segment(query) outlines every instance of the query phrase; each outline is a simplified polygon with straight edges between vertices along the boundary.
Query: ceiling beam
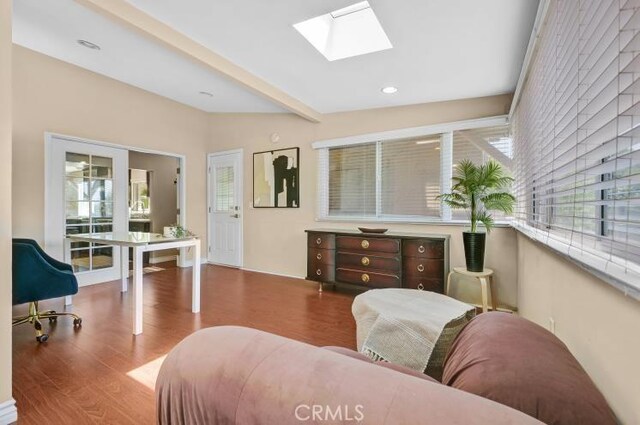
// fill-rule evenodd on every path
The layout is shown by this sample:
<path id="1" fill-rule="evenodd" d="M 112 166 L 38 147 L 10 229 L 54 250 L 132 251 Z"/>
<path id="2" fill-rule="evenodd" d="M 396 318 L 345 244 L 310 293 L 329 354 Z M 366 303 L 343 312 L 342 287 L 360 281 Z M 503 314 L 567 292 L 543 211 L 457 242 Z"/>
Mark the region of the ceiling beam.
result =
<path id="1" fill-rule="evenodd" d="M 127 26 L 195 61 L 222 75 L 231 81 L 312 122 L 321 122 L 322 114 L 258 77 L 160 21 L 123 0 L 75 0 L 76 2 L 93 10 L 120 24 Z"/>

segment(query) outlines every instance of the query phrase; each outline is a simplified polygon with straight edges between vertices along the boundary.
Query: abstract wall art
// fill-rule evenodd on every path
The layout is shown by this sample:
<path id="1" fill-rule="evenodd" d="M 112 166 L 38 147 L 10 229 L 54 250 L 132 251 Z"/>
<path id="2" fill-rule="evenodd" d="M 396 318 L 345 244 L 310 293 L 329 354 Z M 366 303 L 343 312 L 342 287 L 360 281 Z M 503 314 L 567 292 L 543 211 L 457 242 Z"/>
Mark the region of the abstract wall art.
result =
<path id="1" fill-rule="evenodd" d="M 299 208 L 299 149 L 298 147 L 254 153 L 253 158 L 253 208 Z"/>

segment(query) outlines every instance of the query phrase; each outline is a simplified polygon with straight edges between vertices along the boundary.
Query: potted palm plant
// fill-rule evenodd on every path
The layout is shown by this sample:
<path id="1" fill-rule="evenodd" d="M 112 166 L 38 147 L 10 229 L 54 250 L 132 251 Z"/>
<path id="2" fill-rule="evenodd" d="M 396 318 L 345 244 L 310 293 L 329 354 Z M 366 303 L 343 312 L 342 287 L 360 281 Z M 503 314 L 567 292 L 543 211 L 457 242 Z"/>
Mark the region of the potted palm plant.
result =
<path id="1" fill-rule="evenodd" d="M 501 165 L 497 162 L 492 160 L 482 165 L 477 165 L 469 160 L 462 160 L 456 168 L 456 174 L 453 178 L 452 193 L 441 194 L 438 198 L 453 209 L 469 210 L 470 230 L 463 232 L 463 237 L 467 271 L 478 272 L 483 271 L 486 239 L 486 235 L 494 226 L 494 221 L 490 211 L 501 211 L 507 214 L 512 213 L 515 200 L 514 196 L 506 191 L 513 181 L 504 171 Z M 478 228 L 479 223 L 486 229 L 486 233 Z"/>

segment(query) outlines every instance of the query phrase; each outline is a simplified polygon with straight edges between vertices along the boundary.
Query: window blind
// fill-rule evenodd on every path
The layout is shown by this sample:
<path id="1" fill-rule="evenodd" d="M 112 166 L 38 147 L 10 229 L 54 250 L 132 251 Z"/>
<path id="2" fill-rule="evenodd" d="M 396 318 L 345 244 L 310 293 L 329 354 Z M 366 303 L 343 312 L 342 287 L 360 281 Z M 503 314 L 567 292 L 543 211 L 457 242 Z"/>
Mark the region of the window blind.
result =
<path id="1" fill-rule="evenodd" d="M 514 224 L 527 234 L 611 278 L 627 290 L 640 294 L 640 134 L 640 0 L 550 0 L 545 22 L 539 35 L 537 47 L 512 118 L 514 168 L 517 205 Z"/>
<path id="2" fill-rule="evenodd" d="M 441 189 L 441 135 L 434 135 L 398 140 L 380 141 L 321 149 L 320 158 L 319 197 L 321 218 L 345 218 L 381 220 L 395 220 L 429 218 L 439 218 L 441 205 L 437 198 Z"/>

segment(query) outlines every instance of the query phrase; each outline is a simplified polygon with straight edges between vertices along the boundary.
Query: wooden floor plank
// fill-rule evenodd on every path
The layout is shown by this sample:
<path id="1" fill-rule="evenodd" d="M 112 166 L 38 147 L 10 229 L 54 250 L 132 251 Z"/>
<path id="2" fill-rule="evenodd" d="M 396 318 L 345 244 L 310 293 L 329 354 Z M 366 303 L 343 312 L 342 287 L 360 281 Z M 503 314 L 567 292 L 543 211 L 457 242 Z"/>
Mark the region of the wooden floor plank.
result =
<path id="1" fill-rule="evenodd" d="M 83 327 L 74 330 L 71 319 L 61 317 L 55 325 L 43 324 L 51 338 L 45 344 L 37 344 L 32 326 L 22 325 L 13 329 L 13 389 L 18 408 L 20 424 L 155 424 L 154 394 L 150 388 L 126 374 L 164 355 L 181 340 L 196 330 L 210 326 L 235 325 L 252 327 L 320 346 L 335 345 L 355 348 L 355 323 L 350 312 L 354 293 L 327 291 L 319 295 L 316 285 L 303 280 L 209 265 L 202 267 L 202 308 L 199 314 L 191 314 L 191 271 L 166 263 L 158 265 L 166 270 L 145 274 L 144 292 L 144 334 L 134 337 L 131 333 L 131 291 L 121 294 L 119 281 L 81 288 L 70 310 L 83 317 Z M 64 311 L 63 301 L 58 299 L 41 302 L 41 308 Z M 26 305 L 14 307 L 14 316 L 26 313 Z"/>

